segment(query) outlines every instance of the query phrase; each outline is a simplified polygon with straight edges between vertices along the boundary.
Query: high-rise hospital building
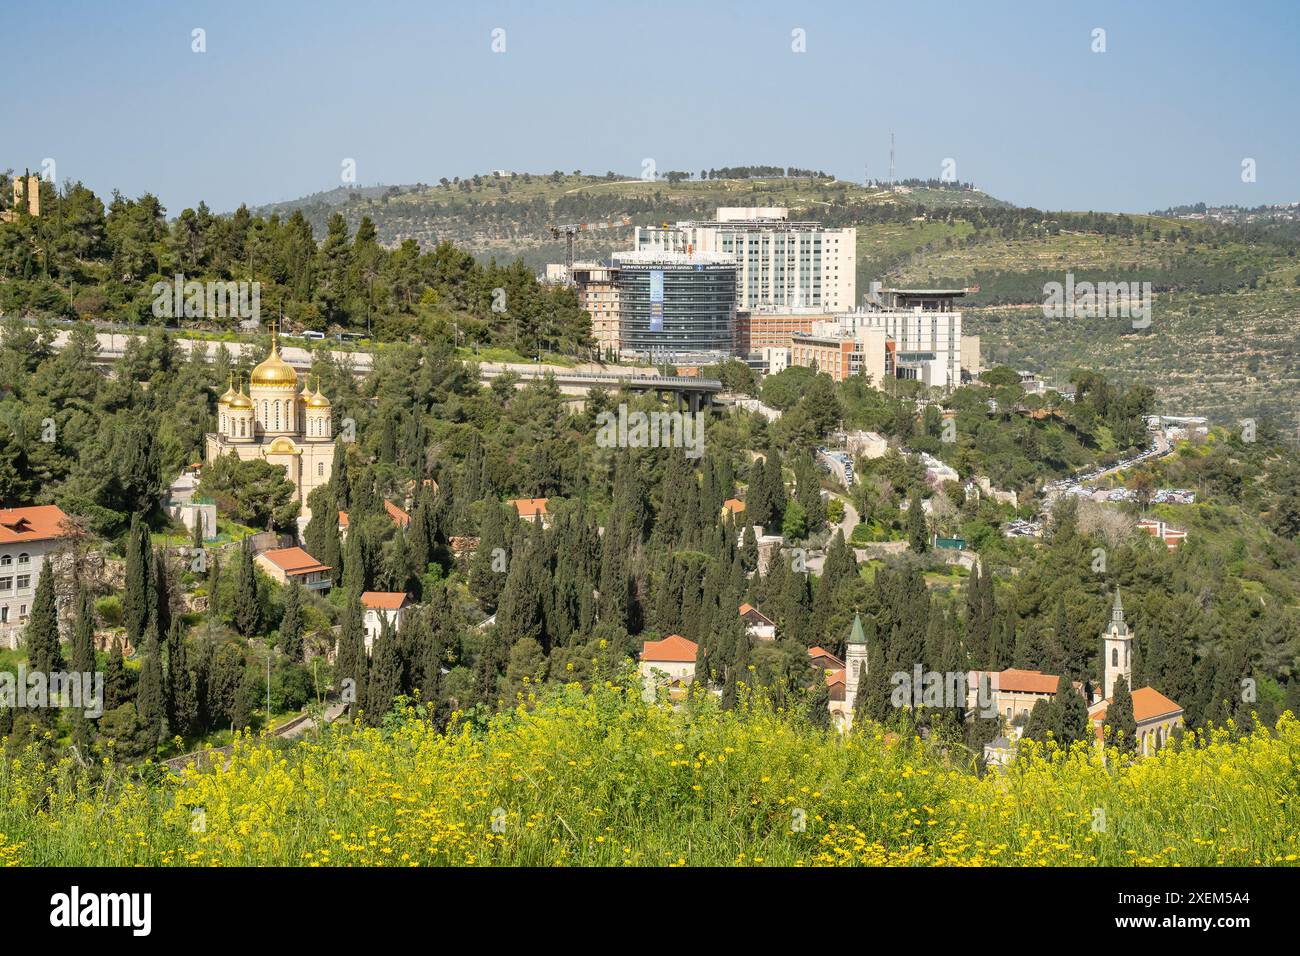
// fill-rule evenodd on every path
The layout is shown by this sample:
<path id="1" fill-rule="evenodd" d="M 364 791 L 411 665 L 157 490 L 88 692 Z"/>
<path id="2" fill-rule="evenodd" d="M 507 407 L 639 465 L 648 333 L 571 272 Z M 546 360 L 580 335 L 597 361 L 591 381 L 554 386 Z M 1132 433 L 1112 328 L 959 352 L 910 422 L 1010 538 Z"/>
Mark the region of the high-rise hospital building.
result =
<path id="1" fill-rule="evenodd" d="M 766 310 L 796 308 L 836 312 L 851 310 L 856 304 L 856 228 L 828 228 L 819 223 L 790 221 L 786 207 L 722 207 L 717 210 L 715 221 L 682 221 L 670 226 L 636 228 L 635 247 L 639 252 L 716 253 L 734 256 L 737 266 L 737 308 L 744 310 Z"/>

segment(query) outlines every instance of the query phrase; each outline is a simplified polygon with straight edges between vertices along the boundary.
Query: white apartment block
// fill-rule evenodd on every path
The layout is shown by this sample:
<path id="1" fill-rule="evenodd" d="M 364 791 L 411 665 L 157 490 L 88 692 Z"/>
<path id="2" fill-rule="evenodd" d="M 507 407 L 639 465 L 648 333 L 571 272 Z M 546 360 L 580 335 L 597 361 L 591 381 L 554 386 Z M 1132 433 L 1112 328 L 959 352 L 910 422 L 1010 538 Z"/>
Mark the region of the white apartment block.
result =
<path id="1" fill-rule="evenodd" d="M 636 228 L 635 248 L 639 250 L 693 253 L 720 253 L 734 256 L 738 266 L 737 287 L 737 307 L 741 309 L 770 308 L 814 308 L 829 312 L 851 309 L 856 305 L 856 228 L 825 228 L 821 223 L 790 221 L 786 207 L 723 207 L 718 209 L 715 221 L 681 221 L 672 226 Z"/>
<path id="2" fill-rule="evenodd" d="M 955 388 L 961 385 L 963 343 L 961 310 L 954 308 L 954 300 L 965 294 L 965 290 L 880 290 L 877 283 L 873 283 L 867 306 L 837 315 L 833 320 L 814 324 L 814 334 L 836 333 L 855 337 L 870 329 L 881 330 L 893 343 L 895 374 L 901 378 L 916 379 L 931 387 Z M 971 342 L 966 342 L 966 352 L 970 355 Z"/>
<path id="3" fill-rule="evenodd" d="M 78 534 L 66 515 L 55 505 L 0 509 L 0 645 L 14 650 L 18 647 L 30 615 L 37 585 L 46 557 L 72 541 Z"/>

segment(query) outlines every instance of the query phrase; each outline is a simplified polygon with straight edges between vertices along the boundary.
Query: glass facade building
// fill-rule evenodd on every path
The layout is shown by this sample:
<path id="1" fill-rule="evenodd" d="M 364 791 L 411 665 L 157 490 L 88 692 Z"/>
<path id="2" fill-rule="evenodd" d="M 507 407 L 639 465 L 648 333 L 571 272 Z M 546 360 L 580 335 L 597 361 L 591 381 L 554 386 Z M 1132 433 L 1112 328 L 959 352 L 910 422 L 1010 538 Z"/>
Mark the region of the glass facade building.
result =
<path id="1" fill-rule="evenodd" d="M 737 263 L 732 255 L 640 251 L 615 254 L 620 310 L 620 343 L 622 351 L 652 358 L 661 356 L 713 354 L 722 357 L 733 353 L 737 304 Z"/>

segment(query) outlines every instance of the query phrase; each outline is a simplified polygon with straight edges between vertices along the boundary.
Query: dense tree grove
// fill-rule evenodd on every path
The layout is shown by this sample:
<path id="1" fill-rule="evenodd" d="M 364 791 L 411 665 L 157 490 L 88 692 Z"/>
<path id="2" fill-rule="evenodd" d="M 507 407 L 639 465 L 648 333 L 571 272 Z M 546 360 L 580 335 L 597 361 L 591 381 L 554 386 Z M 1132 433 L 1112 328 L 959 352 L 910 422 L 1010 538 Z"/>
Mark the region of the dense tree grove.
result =
<path id="1" fill-rule="evenodd" d="M 478 264 L 471 255 L 445 242 L 424 253 L 413 238 L 390 250 L 379 244 L 373 224 L 365 217 L 350 231 L 341 213 L 331 215 L 319 243 L 303 214 L 255 216 L 244 206 L 229 216 L 214 215 L 203 202 L 168 222 L 165 209 L 151 193 L 134 200 L 115 193 L 108 205 L 84 185 L 72 182 L 60 188 L 41 182 L 42 216 L 21 215 L 0 227 L 0 310 L 7 314 L 106 319 L 140 325 L 188 325 L 211 329 L 233 328 L 244 315 L 175 315 L 180 307 L 159 308 L 155 284 L 189 281 L 260 282 L 260 311 L 267 316 L 283 316 L 291 328 L 349 330 L 392 341 L 416 335 L 429 340 L 455 338 L 460 345 L 506 345 L 531 355 L 537 351 L 584 355 L 591 347 L 590 321 L 570 288 L 540 285 L 523 262 Z M 8 178 L 0 175 L 0 191 L 7 192 Z"/>

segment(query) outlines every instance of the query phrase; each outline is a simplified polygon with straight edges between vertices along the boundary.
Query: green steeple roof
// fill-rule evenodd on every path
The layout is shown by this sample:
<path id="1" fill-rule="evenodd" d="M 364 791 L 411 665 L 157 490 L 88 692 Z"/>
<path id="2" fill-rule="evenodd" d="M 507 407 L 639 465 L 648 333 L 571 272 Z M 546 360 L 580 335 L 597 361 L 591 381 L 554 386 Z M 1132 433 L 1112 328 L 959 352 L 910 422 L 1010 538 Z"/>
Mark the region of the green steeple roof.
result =
<path id="1" fill-rule="evenodd" d="M 848 644 L 866 644 L 866 640 L 859 614 L 855 613 L 855 616 L 850 636 L 848 640 Z"/>

